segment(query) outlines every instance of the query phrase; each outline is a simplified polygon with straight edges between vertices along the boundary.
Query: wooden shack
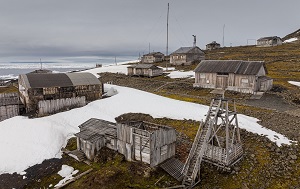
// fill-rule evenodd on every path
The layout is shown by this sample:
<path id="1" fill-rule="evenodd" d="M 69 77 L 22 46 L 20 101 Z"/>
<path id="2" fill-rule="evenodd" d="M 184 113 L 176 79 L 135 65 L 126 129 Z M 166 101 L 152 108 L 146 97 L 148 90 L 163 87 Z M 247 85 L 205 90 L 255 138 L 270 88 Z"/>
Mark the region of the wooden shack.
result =
<path id="1" fill-rule="evenodd" d="M 19 97 L 18 93 L 4 93 L 0 94 L 0 121 L 2 121 L 9 118 L 19 115 Z"/>
<path id="2" fill-rule="evenodd" d="M 173 65 L 189 65 L 196 61 L 204 60 L 205 59 L 205 55 L 204 53 L 199 47 L 195 46 L 196 47 L 182 47 L 170 54 L 170 64 Z"/>
<path id="3" fill-rule="evenodd" d="M 160 52 L 151 52 L 153 53 L 146 54 L 142 56 L 141 61 L 143 63 L 151 63 L 160 62 L 164 60 L 164 54 Z"/>
<path id="4" fill-rule="evenodd" d="M 139 121 L 140 122 L 117 123 L 117 147 L 119 152 L 124 155 L 127 160 L 131 161 L 135 160 L 144 162 L 148 164 L 153 167 L 174 156 L 175 155 L 176 135 L 175 129 L 171 128 L 171 127 L 159 125 L 147 122 Z"/>
<path id="5" fill-rule="evenodd" d="M 138 64 L 130 66 L 127 67 L 128 71 L 128 75 L 131 76 L 137 76 L 152 77 L 159 76 L 163 74 L 163 69 L 158 67 L 158 66 L 151 64 Z"/>
<path id="6" fill-rule="evenodd" d="M 80 125 L 80 132 L 74 135 L 77 137 L 77 150 L 83 152 L 89 160 L 93 160 L 97 152 L 104 146 L 117 151 L 125 156 L 126 160 L 131 161 L 141 161 L 146 163 L 153 167 L 159 164 L 169 158 L 175 156 L 175 150 L 176 134 L 175 129 L 170 127 L 142 121 L 123 123 L 113 123 L 108 121 L 92 118 Z"/>
<path id="7" fill-rule="evenodd" d="M 105 146 L 113 150 L 117 150 L 117 134 L 116 123 L 113 123 L 108 121 L 92 118 L 90 119 L 79 126 L 80 130 L 80 132 L 75 134 L 77 138 L 77 150 L 83 152 L 85 155 L 89 160 L 93 160 L 96 154 L 101 148 Z"/>
<path id="8" fill-rule="evenodd" d="M 254 93 L 260 91 L 266 91 L 271 89 L 272 87 L 273 80 L 266 76 L 267 72 L 264 62 L 260 61 L 252 61 L 230 60 L 202 60 L 195 69 L 195 80 L 194 87 L 211 88 L 215 88 L 236 91 L 244 93 Z"/>
<path id="9" fill-rule="evenodd" d="M 270 37 L 263 37 L 257 40 L 257 46 L 260 47 L 268 47 L 273 46 L 282 45 L 282 39 L 280 37 L 276 36 L 272 36 Z"/>
<path id="10" fill-rule="evenodd" d="M 212 42 L 206 45 L 206 50 L 211 50 L 220 48 L 220 44 L 215 41 Z"/>
<path id="11" fill-rule="evenodd" d="M 40 113 L 43 108 L 43 114 L 52 113 L 56 113 L 52 110 L 58 111 L 61 109 L 63 109 L 82 106 L 86 104 L 86 101 L 92 101 L 101 98 L 103 91 L 103 86 L 99 80 L 93 74 L 89 73 L 31 73 L 27 74 L 19 75 L 19 90 L 21 102 L 25 105 L 26 112 Z"/>

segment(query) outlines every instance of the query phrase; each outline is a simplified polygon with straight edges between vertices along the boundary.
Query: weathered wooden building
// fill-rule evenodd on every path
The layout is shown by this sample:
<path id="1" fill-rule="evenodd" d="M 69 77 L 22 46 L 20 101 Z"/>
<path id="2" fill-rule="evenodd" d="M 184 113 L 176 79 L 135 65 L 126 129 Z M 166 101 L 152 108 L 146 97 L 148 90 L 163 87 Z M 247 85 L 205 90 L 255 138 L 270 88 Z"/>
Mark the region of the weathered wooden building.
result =
<path id="1" fill-rule="evenodd" d="M 77 138 L 77 150 L 78 150 L 84 153 L 86 157 L 90 160 L 93 160 L 96 154 L 101 148 L 105 146 L 113 150 L 117 150 L 117 134 L 116 123 L 113 123 L 108 121 L 92 118 L 90 119 L 79 126 L 80 130 L 80 132 L 75 134 Z"/>
<path id="2" fill-rule="evenodd" d="M 257 46 L 260 47 L 268 47 L 273 46 L 282 45 L 282 39 L 280 37 L 276 36 L 272 36 L 270 37 L 263 37 L 257 40 Z"/>
<path id="3" fill-rule="evenodd" d="M 135 64 L 137 65 L 128 66 L 127 68 L 129 77 L 130 76 L 137 76 L 152 77 L 159 76 L 163 74 L 163 69 L 158 67 L 158 66 L 151 64 Z"/>
<path id="4" fill-rule="evenodd" d="M 211 88 L 217 88 L 235 91 L 246 93 L 254 93 L 260 91 L 266 91 L 271 89 L 272 87 L 273 80 L 266 76 L 267 71 L 264 62 L 258 61 L 252 61 L 230 60 L 202 60 L 195 69 L 195 80 L 194 87 Z"/>
<path id="5" fill-rule="evenodd" d="M 220 48 L 220 44 L 215 41 L 212 42 L 206 45 L 206 50 L 211 50 Z"/>
<path id="6" fill-rule="evenodd" d="M 19 90 L 21 102 L 25 105 L 26 112 L 35 112 L 39 113 L 39 110 L 43 109 L 43 113 L 56 113 L 52 110 L 56 110 L 73 107 L 79 107 L 85 105 L 87 101 L 92 101 L 101 98 L 103 91 L 103 86 L 99 80 L 93 74 L 89 73 L 31 73 L 27 74 L 19 75 Z"/>
<path id="7" fill-rule="evenodd" d="M 151 63 L 160 62 L 164 60 L 164 54 L 160 52 L 151 52 L 153 53 L 146 54 L 142 56 L 141 61 L 143 63 Z"/>
<path id="8" fill-rule="evenodd" d="M 140 122 L 118 123 L 117 126 L 117 139 L 118 151 L 125 156 L 125 158 L 129 161 L 135 160 L 144 162 L 148 164 L 152 167 L 157 165 L 175 155 L 176 132 L 173 128 L 166 126 L 158 125 L 153 123 L 138 121 Z"/>
<path id="9" fill-rule="evenodd" d="M 195 61 L 205 60 L 205 54 L 199 47 L 195 46 L 196 47 L 182 47 L 170 54 L 170 64 L 173 65 L 189 65 Z"/>
<path id="10" fill-rule="evenodd" d="M 18 93 L 4 93 L 0 94 L 0 121 L 2 121 L 9 118 L 19 115 L 19 97 Z"/>
<path id="11" fill-rule="evenodd" d="M 89 160 L 93 160 L 97 152 L 104 146 L 117 151 L 125 156 L 126 160 L 131 161 L 141 161 L 151 165 L 149 166 L 155 166 L 175 155 L 175 151 L 176 133 L 174 129 L 170 127 L 154 124 L 153 123 L 138 121 L 140 122 L 117 123 L 117 124 L 103 120 L 92 118 L 79 126 L 80 132 L 76 134 L 77 138 L 77 149 L 83 152 Z"/>

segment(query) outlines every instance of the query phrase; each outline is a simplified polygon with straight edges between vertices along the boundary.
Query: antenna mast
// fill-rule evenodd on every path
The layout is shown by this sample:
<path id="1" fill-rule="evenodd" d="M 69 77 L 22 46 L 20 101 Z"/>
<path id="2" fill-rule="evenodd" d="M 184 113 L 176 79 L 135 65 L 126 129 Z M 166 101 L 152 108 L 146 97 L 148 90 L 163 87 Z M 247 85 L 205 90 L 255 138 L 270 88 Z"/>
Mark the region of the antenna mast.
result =
<path id="1" fill-rule="evenodd" d="M 168 2 L 168 6 L 167 17 L 167 41 L 166 52 L 166 56 L 168 56 L 168 27 L 169 13 L 169 4 Z"/>
<path id="2" fill-rule="evenodd" d="M 224 36 L 225 24 L 223 26 L 223 48 L 224 46 Z"/>

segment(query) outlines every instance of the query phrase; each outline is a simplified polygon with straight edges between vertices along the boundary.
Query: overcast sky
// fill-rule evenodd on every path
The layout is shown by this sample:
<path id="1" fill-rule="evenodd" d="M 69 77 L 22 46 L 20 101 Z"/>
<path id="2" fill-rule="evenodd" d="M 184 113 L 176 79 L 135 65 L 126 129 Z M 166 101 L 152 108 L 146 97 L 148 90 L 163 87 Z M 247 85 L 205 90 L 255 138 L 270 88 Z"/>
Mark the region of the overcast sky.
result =
<path id="1" fill-rule="evenodd" d="M 248 40 L 249 44 L 255 44 L 254 39 L 262 37 L 275 35 L 282 37 L 300 28 L 300 18 L 299 14 L 300 0 L 294 0 L 177 0 L 86 0 L 0 0 L 0 56 L 80 56 L 103 55 L 130 55 L 137 56 L 144 53 L 148 53 L 150 44 L 150 51 L 160 51 L 166 54 L 166 37 L 167 3 L 170 2 L 169 35 L 169 53 L 182 46 L 192 46 L 193 40 L 192 34 L 197 36 L 197 45 L 201 48 L 205 48 L 205 44 L 215 40 L 222 45 L 223 27 L 225 23 L 225 46 L 231 46 L 246 45 Z"/>

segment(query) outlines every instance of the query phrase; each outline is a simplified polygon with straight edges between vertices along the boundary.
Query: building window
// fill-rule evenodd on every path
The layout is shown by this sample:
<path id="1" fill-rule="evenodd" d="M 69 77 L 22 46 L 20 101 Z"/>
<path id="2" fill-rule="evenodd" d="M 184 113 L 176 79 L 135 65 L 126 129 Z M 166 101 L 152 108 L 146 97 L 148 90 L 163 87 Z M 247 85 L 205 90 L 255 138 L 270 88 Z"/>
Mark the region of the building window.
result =
<path id="1" fill-rule="evenodd" d="M 205 73 L 200 73 L 200 79 L 205 79 Z"/>

